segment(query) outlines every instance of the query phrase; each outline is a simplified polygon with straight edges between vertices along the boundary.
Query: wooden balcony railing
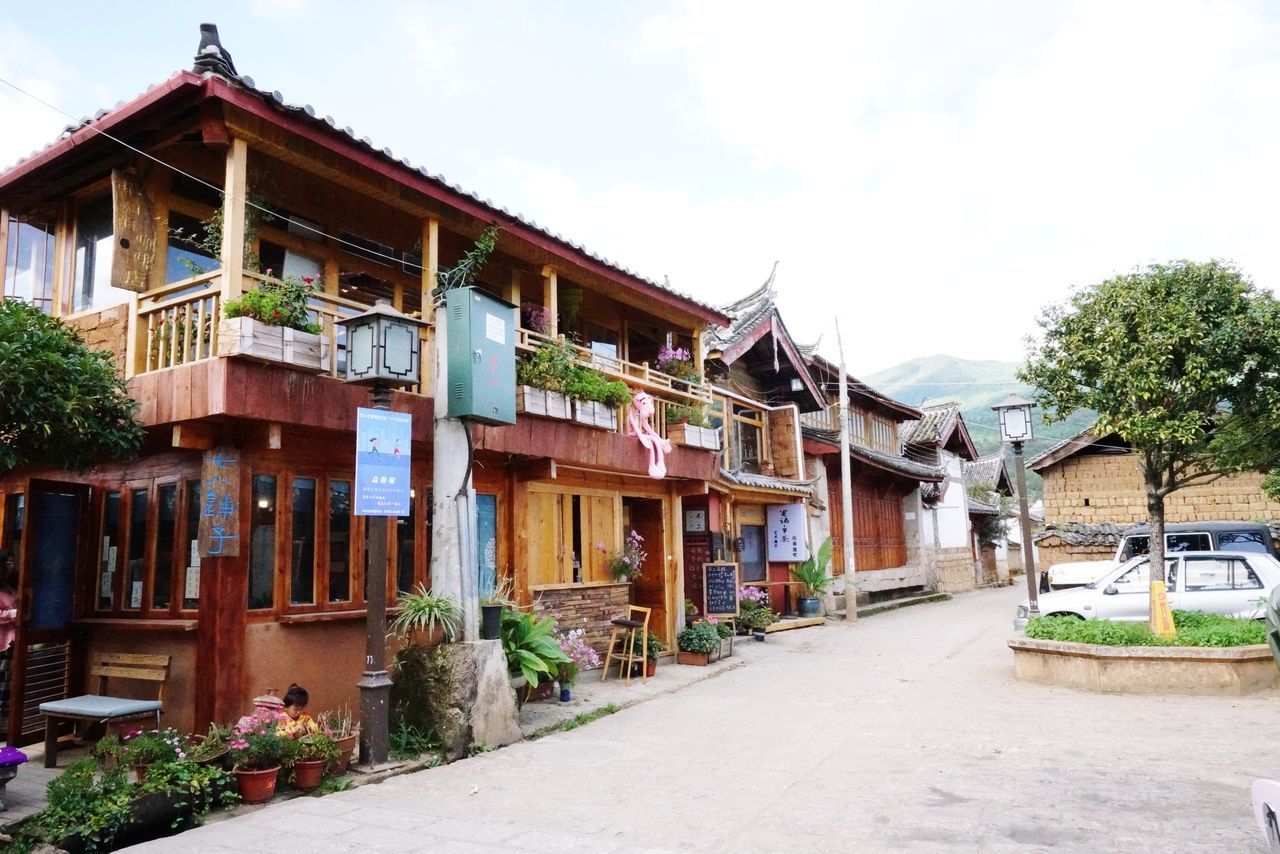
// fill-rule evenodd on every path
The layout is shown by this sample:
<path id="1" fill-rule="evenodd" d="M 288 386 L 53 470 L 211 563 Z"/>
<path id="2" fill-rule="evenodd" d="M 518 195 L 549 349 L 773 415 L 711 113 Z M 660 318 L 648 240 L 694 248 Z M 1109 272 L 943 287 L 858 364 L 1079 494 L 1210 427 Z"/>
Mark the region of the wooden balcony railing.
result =
<path id="1" fill-rule="evenodd" d="M 659 371 L 646 364 L 632 363 L 621 358 L 602 354 L 570 342 L 581 364 L 599 371 L 612 379 L 622 380 L 632 389 L 650 392 L 672 402 L 695 406 L 708 403 L 711 399 L 711 388 L 703 382 L 690 382 Z M 516 349 L 526 352 L 531 352 L 544 342 L 565 341 L 564 336 L 554 338 L 523 328 L 517 328 Z"/>
<path id="2" fill-rule="evenodd" d="M 881 416 L 872 415 L 853 406 L 850 410 L 850 442 L 854 445 L 895 455 L 901 453 L 896 425 Z M 800 414 L 802 425 L 831 432 L 838 432 L 840 428 L 839 404 L 833 404 L 820 411 Z"/>
<path id="3" fill-rule="evenodd" d="M 216 352 L 217 325 L 220 318 L 220 272 L 214 271 L 180 281 L 141 295 L 137 298 L 135 320 L 130 331 L 135 347 L 131 373 L 144 373 L 212 357 Z"/>

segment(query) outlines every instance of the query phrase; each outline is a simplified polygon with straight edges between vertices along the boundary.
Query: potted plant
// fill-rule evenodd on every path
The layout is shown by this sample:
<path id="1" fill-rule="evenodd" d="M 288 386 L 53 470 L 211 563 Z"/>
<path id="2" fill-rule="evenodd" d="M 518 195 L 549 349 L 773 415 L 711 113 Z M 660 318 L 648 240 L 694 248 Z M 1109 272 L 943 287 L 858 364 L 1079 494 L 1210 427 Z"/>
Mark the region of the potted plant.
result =
<path id="1" fill-rule="evenodd" d="M 531 354 L 518 361 L 517 368 L 516 412 L 563 420 L 572 418 L 571 404 L 565 388 L 574 379 L 576 368 L 576 353 L 572 344 L 564 341 L 545 341 Z"/>
<path id="2" fill-rule="evenodd" d="M 451 642 L 460 634 L 461 611 L 457 603 L 451 598 L 432 594 L 422 583 L 415 591 L 401 595 L 399 602 L 400 610 L 388 626 L 388 632 L 404 638 L 423 631 L 430 639 L 439 629 L 445 642 Z"/>
<path id="3" fill-rule="evenodd" d="M 315 733 L 298 738 L 295 758 L 291 768 L 294 788 L 304 791 L 315 789 L 320 785 L 327 770 L 336 766 L 339 756 L 338 744 L 333 737 L 322 730 Z"/>
<path id="4" fill-rule="evenodd" d="M 642 638 L 638 634 L 633 639 L 633 655 L 645 655 L 645 677 L 652 677 L 656 675 L 657 664 L 660 654 L 665 650 L 665 646 L 659 637 L 654 632 L 649 632 L 647 636 L 647 645 L 642 649 Z"/>
<path id="5" fill-rule="evenodd" d="M 131 735 L 123 744 L 124 761 L 133 767 L 136 780 L 141 783 L 145 778 L 148 766 L 158 762 L 172 761 L 185 757 L 182 740 L 175 729 L 171 728 L 160 730 L 138 731 Z"/>
<path id="6" fill-rule="evenodd" d="M 714 625 L 705 621 L 699 621 L 685 627 L 677 636 L 677 663 L 705 666 L 709 663 L 710 654 L 719 649 L 720 643 L 719 634 Z"/>
<path id="7" fill-rule="evenodd" d="M 791 568 L 790 573 L 801 586 L 801 595 L 799 601 L 799 612 L 801 617 L 818 617 L 821 612 L 821 597 L 825 595 L 833 579 L 826 573 L 832 552 L 832 540 L 829 536 L 820 546 L 816 554 L 811 556 L 797 567 Z"/>
<path id="8" fill-rule="evenodd" d="M 243 356 L 318 372 L 328 371 L 330 366 L 329 338 L 321 334 L 322 328 L 312 321 L 308 301 L 317 288 L 315 277 L 291 278 L 281 281 L 262 281 L 257 289 L 225 303 L 223 307 L 223 319 L 218 326 L 217 356 Z"/>
<path id="9" fill-rule="evenodd" d="M 504 577 L 497 583 L 492 591 L 486 595 L 481 597 L 481 610 L 482 614 L 481 637 L 486 640 L 499 640 L 501 633 L 501 617 L 503 609 L 511 605 L 512 580 L 508 577 Z"/>
<path id="10" fill-rule="evenodd" d="M 719 430 L 712 428 L 703 412 L 700 408 L 677 404 L 666 407 L 667 438 L 673 443 L 712 450 L 719 450 Z"/>
<path id="11" fill-rule="evenodd" d="M 349 707 L 344 705 L 340 708 L 322 713 L 317 721 L 319 727 L 334 739 L 338 757 L 335 762 L 335 773 L 340 775 L 346 772 L 358 743 L 358 729 Z"/>
<path id="12" fill-rule="evenodd" d="M 732 653 L 732 642 L 733 628 L 730 623 L 720 621 L 714 617 L 708 617 L 708 622 L 715 626 L 720 642 L 719 652 L 716 658 L 722 658 Z"/>
<path id="13" fill-rule="evenodd" d="M 520 702 L 532 698 L 541 683 L 548 683 L 558 674 L 561 665 L 568 664 L 571 660 L 562 650 L 555 636 L 555 620 L 549 617 L 540 618 L 530 613 L 520 613 L 510 609 L 502 612 L 501 637 L 514 687 L 525 687 L 522 697 L 518 691 L 517 697 Z M 523 683 L 517 684 L 522 679 Z"/>
<path id="14" fill-rule="evenodd" d="M 241 799 L 246 803 L 257 804 L 269 802 L 274 795 L 281 766 L 291 761 L 297 748 L 297 740 L 278 734 L 279 721 L 277 717 L 258 713 L 242 717 L 232 729 L 229 745 L 233 759 L 233 770 Z"/>
<path id="15" fill-rule="evenodd" d="M 195 737 L 187 750 L 187 760 L 203 765 L 222 766 L 229 753 L 230 748 L 227 743 L 230 730 L 212 723 L 207 734 Z"/>
<path id="16" fill-rule="evenodd" d="M 596 668 L 601 665 L 601 659 L 595 649 L 586 642 L 584 628 L 576 628 L 566 632 L 556 631 L 556 637 L 561 650 L 570 661 L 561 664 L 559 669 L 560 697 L 561 702 L 568 702 L 571 698 L 571 688 L 581 671 Z"/>
<path id="17" fill-rule="evenodd" d="M 627 536 L 621 549 L 607 559 L 607 565 L 616 580 L 624 582 L 632 582 L 641 575 L 643 567 L 647 554 L 644 550 L 644 539 L 634 528 Z"/>
<path id="18" fill-rule="evenodd" d="M 659 355 L 652 365 L 655 369 L 675 379 L 672 386 L 686 391 L 689 383 L 699 383 L 701 379 L 693 363 L 691 351 L 685 348 L 663 345 L 659 350 Z"/>
<path id="19" fill-rule="evenodd" d="M 585 425 L 614 430 L 618 428 L 618 410 L 630 403 L 632 396 L 624 381 L 612 381 L 599 371 L 581 366 L 575 368 L 573 376 L 564 389 L 574 400 L 574 420 Z"/>
<path id="20" fill-rule="evenodd" d="M 767 604 L 768 596 L 762 589 L 752 586 L 742 586 L 739 591 L 740 612 L 738 622 L 741 633 L 751 633 L 755 640 L 764 641 L 766 628 L 780 618 Z"/>

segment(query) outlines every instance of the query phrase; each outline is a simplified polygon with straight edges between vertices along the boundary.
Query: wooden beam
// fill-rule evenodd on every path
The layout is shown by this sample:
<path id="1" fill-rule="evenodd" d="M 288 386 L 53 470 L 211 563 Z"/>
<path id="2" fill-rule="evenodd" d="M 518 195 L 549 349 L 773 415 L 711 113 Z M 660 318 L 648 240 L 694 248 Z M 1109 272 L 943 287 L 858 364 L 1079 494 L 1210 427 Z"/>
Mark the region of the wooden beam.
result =
<path id="1" fill-rule="evenodd" d="M 426 217 L 422 224 L 422 252 L 421 293 L 422 317 L 428 320 L 433 320 L 432 295 L 438 284 L 439 242 L 439 219 L 435 217 Z"/>
<path id="2" fill-rule="evenodd" d="M 687 497 L 708 495 L 709 491 L 709 487 L 707 481 L 689 481 L 685 482 L 676 482 L 672 488 L 672 495 L 676 497 Z"/>
<path id="3" fill-rule="evenodd" d="M 266 426 L 266 439 L 265 444 L 268 449 L 275 450 L 280 450 L 282 447 L 282 424 L 279 422 L 269 422 Z"/>
<path id="4" fill-rule="evenodd" d="M 703 330 L 702 326 L 694 329 L 692 336 L 692 356 L 695 370 L 700 382 L 704 381 L 704 359 L 702 342 Z"/>
<path id="5" fill-rule="evenodd" d="M 543 288 L 543 306 L 548 309 L 549 314 L 547 334 L 554 337 L 558 334 L 558 283 L 556 267 L 547 264 L 542 270 Z"/>
<path id="6" fill-rule="evenodd" d="M 222 282 L 221 295 L 224 303 L 239 296 L 243 290 L 244 251 L 246 227 L 247 171 L 247 143 L 242 137 L 233 139 L 226 157 L 223 236 L 221 259 Z"/>
<path id="7" fill-rule="evenodd" d="M 219 436 L 219 428 L 217 424 L 206 422 L 180 422 L 172 425 L 172 432 L 171 445 L 176 448 L 207 450 L 211 449 L 217 445 Z"/>
<path id="8" fill-rule="evenodd" d="M 513 464 L 512 473 L 517 480 L 553 480 L 557 478 L 557 462 L 552 459 L 539 459 Z"/>
<path id="9" fill-rule="evenodd" d="M 518 307 L 521 305 L 521 279 L 522 271 L 517 268 L 513 267 L 511 271 L 510 283 L 506 291 L 506 295 L 507 300 Z"/>
<path id="10" fill-rule="evenodd" d="M 216 101 L 207 101 L 202 104 L 200 112 L 200 128 L 202 141 L 205 145 L 222 147 L 230 145 L 232 141 L 231 135 L 226 125 L 222 104 Z"/>

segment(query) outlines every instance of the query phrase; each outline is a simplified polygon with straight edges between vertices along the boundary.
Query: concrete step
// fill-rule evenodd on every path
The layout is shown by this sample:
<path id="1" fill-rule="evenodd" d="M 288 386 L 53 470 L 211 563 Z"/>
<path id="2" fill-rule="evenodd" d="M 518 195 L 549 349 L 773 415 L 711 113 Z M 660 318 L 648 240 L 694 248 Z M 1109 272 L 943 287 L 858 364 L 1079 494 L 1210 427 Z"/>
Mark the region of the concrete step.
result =
<path id="1" fill-rule="evenodd" d="M 857 613 L 860 618 L 916 605 L 947 601 L 953 597 L 946 593 L 931 593 L 921 595 L 885 601 L 871 604 L 860 607 Z M 828 612 L 828 619 L 839 620 L 845 620 L 847 616 L 847 607 Z"/>

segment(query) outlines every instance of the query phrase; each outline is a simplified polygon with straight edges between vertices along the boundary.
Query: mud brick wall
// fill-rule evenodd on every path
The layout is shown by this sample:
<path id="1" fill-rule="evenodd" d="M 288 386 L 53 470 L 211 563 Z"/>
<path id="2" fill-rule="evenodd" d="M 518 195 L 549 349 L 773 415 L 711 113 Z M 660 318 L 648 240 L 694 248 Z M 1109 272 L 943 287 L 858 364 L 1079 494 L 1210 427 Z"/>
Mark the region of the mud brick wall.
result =
<path id="1" fill-rule="evenodd" d="M 112 360 L 118 370 L 123 376 L 123 367 L 126 354 L 129 310 L 127 305 L 119 305 L 91 314 L 84 314 L 68 320 L 68 324 L 76 329 L 89 347 L 95 350 L 105 350 L 112 352 Z"/>
<path id="2" fill-rule="evenodd" d="M 1079 455 L 1043 471 L 1045 523 L 1063 525 L 1069 522 L 1126 524 L 1146 521 L 1147 515 L 1143 485 L 1136 454 Z M 1280 520 L 1280 504 L 1270 500 L 1261 491 L 1261 474 L 1245 473 L 1176 491 L 1166 499 L 1167 522 L 1183 522 L 1217 520 Z"/>
<path id="3" fill-rule="evenodd" d="M 1037 542 L 1037 557 L 1036 566 L 1037 570 L 1044 570 L 1061 563 L 1084 561 L 1107 560 L 1113 559 L 1117 546 L 1113 545 L 1075 545 L 1064 543 L 1056 537 Z"/>
<path id="4" fill-rule="evenodd" d="M 953 593 L 974 590 L 976 585 L 973 554 L 971 548 L 965 546 L 941 549 L 933 549 L 929 551 L 929 559 L 933 565 L 938 581 L 939 592 Z"/>
<path id="5" fill-rule="evenodd" d="M 585 640 L 604 657 L 612 628 L 611 620 L 625 617 L 632 587 L 626 583 L 605 584 L 582 585 L 544 590 L 536 593 L 533 607 L 534 613 L 556 617 L 558 628 L 565 630 L 585 628 Z"/>

